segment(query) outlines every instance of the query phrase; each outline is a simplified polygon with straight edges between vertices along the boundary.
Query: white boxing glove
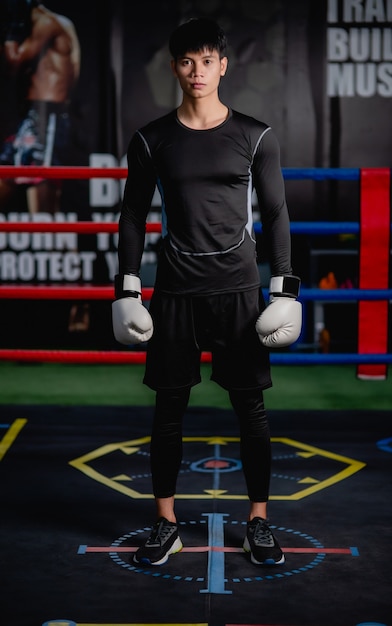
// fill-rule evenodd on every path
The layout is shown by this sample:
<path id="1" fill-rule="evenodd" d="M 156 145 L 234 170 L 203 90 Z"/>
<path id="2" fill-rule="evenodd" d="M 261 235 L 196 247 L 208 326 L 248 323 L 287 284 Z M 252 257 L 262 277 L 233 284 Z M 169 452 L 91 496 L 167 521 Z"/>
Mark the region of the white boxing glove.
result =
<path id="1" fill-rule="evenodd" d="M 153 333 L 153 322 L 149 312 L 142 304 L 141 291 L 141 282 L 139 277 L 129 274 L 115 276 L 115 295 L 116 299 L 112 304 L 112 318 L 113 330 L 115 338 L 119 343 L 126 345 L 136 345 L 148 341 L 151 337 Z"/>
<path id="2" fill-rule="evenodd" d="M 269 303 L 266 308 L 260 315 L 256 322 L 256 330 L 259 336 L 260 341 L 268 348 L 279 348 L 289 346 L 297 340 L 301 332 L 302 322 L 302 307 L 300 302 L 296 299 L 299 295 L 300 281 L 298 277 L 290 275 L 283 276 L 273 276 L 270 280 L 269 292 L 270 296 Z"/>

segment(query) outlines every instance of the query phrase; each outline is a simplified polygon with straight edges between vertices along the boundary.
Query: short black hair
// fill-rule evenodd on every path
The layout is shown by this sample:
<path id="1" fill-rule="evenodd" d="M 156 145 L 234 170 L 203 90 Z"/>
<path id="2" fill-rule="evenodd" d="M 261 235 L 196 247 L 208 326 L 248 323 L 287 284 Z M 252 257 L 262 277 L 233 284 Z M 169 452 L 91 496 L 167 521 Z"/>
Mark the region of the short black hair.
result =
<path id="1" fill-rule="evenodd" d="M 186 55 L 187 52 L 198 52 L 206 48 L 211 51 L 216 50 L 219 54 L 220 58 L 226 56 L 227 40 L 226 34 L 220 26 L 213 20 L 206 18 L 192 18 L 185 22 L 175 29 L 171 35 L 169 41 L 169 49 L 172 56 L 175 60 Z"/>

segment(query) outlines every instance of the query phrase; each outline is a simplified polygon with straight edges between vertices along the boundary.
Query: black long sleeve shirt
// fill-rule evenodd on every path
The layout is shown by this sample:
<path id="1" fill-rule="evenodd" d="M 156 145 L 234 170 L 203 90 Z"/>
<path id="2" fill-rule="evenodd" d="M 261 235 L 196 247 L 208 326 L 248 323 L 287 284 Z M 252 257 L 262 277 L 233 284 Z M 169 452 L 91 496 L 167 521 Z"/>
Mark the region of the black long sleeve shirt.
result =
<path id="1" fill-rule="evenodd" d="M 119 273 L 138 274 L 144 247 L 146 221 L 156 185 L 162 198 L 162 246 L 158 261 L 155 289 L 172 294 L 214 294 L 252 289 L 260 285 L 252 213 L 252 193 L 256 191 L 272 275 L 291 274 L 290 226 L 280 162 L 280 149 L 275 134 L 269 126 L 249 116 L 230 110 L 228 119 L 217 127 L 206 130 L 195 130 L 182 125 L 174 111 L 150 123 L 136 132 L 130 142 L 128 150 L 128 172 L 119 224 Z"/>

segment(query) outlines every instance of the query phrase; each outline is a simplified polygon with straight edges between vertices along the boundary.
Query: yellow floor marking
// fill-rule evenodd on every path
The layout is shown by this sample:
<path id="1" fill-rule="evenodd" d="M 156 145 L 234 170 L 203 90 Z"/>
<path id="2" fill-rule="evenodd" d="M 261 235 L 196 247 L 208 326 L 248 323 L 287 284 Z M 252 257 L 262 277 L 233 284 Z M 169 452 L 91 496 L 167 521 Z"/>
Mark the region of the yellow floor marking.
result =
<path id="1" fill-rule="evenodd" d="M 305 477 L 298 480 L 297 485 L 304 484 L 310 485 L 293 493 L 269 496 L 271 500 L 299 500 L 349 477 L 363 468 L 366 464 L 335 453 L 284 437 L 275 437 L 270 440 L 296 449 L 295 455 L 304 459 L 318 456 L 331 459 L 343 465 L 343 469 L 323 480 L 318 480 L 312 477 Z M 96 481 L 124 494 L 129 497 L 136 499 L 153 499 L 153 493 L 142 493 L 120 482 L 125 480 L 124 475 L 112 478 L 101 473 L 94 469 L 90 463 L 95 460 L 111 453 L 118 452 L 129 455 L 139 452 L 145 444 L 149 444 L 150 436 L 138 439 L 109 444 L 103 446 L 69 462 L 69 464 Z M 178 493 L 175 499 L 197 499 L 247 500 L 247 494 L 234 494 L 222 489 L 206 489 L 199 493 Z M 183 442 L 204 442 L 208 445 L 225 445 L 229 442 L 239 442 L 239 437 L 184 437 Z"/>
<path id="2" fill-rule="evenodd" d="M 366 466 L 365 463 L 348 458 L 323 449 L 318 448 L 289 438 L 275 438 L 271 440 L 279 442 L 292 446 L 297 447 L 302 450 L 298 454 L 303 457 L 303 451 L 310 453 L 312 457 L 317 455 L 335 460 L 346 465 L 343 470 L 332 475 L 328 478 L 317 483 L 299 492 L 285 496 L 271 496 L 271 499 L 292 500 L 299 500 L 349 477 Z"/>
<path id="3" fill-rule="evenodd" d="M 8 449 L 9 449 L 23 427 L 27 423 L 27 419 L 16 419 L 13 423 L 8 429 L 6 433 L 0 442 L 0 461 L 2 460 Z"/>

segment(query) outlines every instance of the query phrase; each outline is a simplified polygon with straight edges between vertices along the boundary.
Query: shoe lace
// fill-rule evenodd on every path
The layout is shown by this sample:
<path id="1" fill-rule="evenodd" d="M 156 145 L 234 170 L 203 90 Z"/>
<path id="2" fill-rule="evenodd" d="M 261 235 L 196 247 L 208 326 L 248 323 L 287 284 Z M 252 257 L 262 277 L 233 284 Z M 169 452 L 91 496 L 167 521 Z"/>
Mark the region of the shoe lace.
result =
<path id="1" fill-rule="evenodd" d="M 172 527 L 167 524 L 165 520 L 159 520 L 155 525 L 149 538 L 149 542 L 154 543 L 160 543 L 161 545 L 165 542 L 166 538 L 170 535 L 172 531 Z"/>
<path id="2" fill-rule="evenodd" d="M 261 544 L 267 543 L 271 543 L 272 539 L 272 533 L 268 526 L 264 523 L 263 522 L 259 522 L 256 527 L 254 533 L 254 540 L 256 544 L 260 543 Z"/>

